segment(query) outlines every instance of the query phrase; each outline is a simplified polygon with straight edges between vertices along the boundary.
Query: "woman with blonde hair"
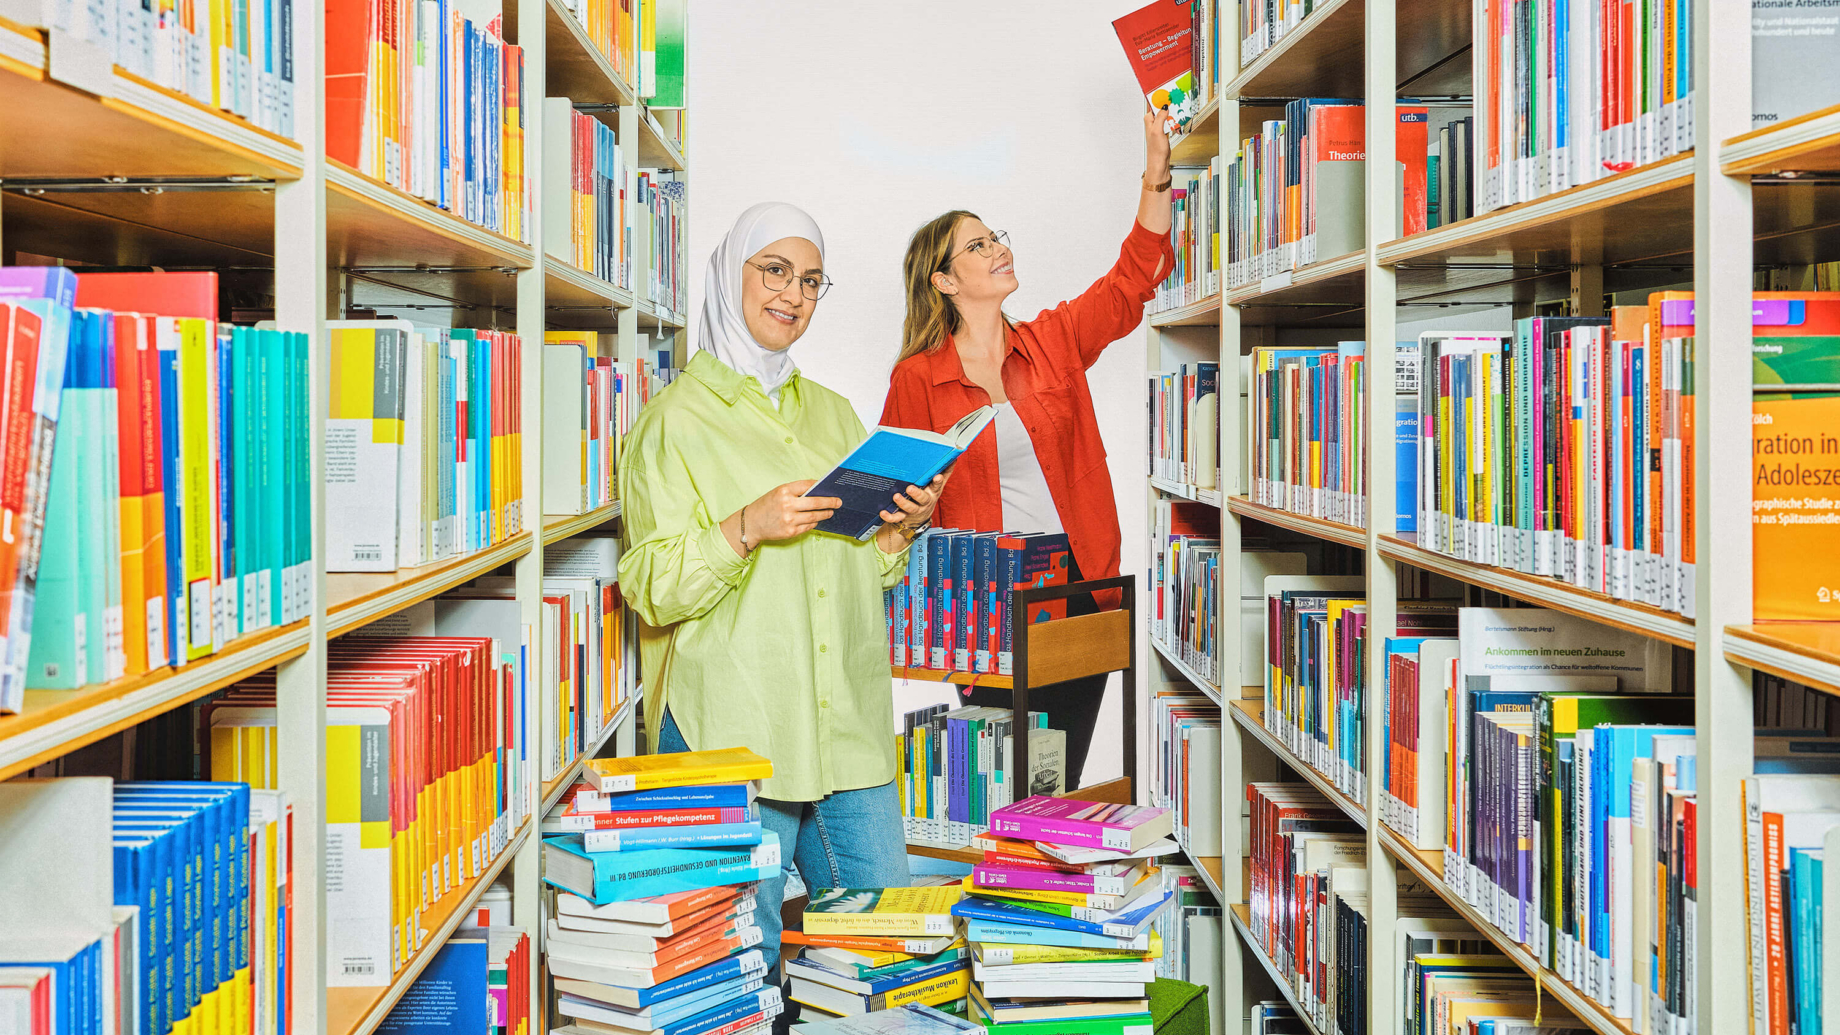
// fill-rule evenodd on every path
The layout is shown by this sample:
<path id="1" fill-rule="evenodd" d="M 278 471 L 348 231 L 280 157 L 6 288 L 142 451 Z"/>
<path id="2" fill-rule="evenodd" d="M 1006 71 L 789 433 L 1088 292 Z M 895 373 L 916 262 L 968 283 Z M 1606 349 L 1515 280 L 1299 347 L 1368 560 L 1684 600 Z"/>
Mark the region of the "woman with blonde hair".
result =
<path id="1" fill-rule="evenodd" d="M 1120 534 L 1115 502 L 1086 373 L 1109 345 L 1135 329 L 1158 285 L 1172 267 L 1169 118 L 1154 108 L 1144 113 L 1145 169 L 1137 196 L 1136 219 L 1112 268 L 1082 294 L 1026 321 L 1010 320 L 1001 305 L 1019 287 L 1008 237 L 968 211 L 952 210 L 923 225 L 911 238 L 902 267 L 907 300 L 901 356 L 894 370 L 881 424 L 943 431 L 978 406 L 996 405 L 999 416 L 958 461 L 935 514 L 940 526 L 974 531 L 1066 532 L 1078 573 L 1086 579 L 1119 574 Z M 1078 787 L 1104 688 L 1104 676 L 1060 684 L 1030 701 L 1044 703 L 1051 727 L 1067 731 L 1067 787 Z M 966 694 L 972 704 L 1007 707 L 1006 692 L 974 688 Z"/>

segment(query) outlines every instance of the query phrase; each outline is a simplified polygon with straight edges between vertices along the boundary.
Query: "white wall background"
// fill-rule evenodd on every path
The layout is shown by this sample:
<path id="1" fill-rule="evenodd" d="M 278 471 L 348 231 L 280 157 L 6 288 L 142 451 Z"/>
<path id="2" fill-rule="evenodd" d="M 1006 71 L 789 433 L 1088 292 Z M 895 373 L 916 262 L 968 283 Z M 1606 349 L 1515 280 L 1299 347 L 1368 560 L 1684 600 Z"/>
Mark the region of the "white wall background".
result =
<path id="1" fill-rule="evenodd" d="M 826 235 L 826 269 L 836 284 L 793 353 L 803 374 L 847 396 L 871 427 L 881 411 L 904 317 L 899 264 L 909 236 L 920 224 L 948 209 L 965 207 L 1011 235 L 1021 286 L 1007 310 L 1021 320 L 1078 293 L 1110 267 L 1134 216 L 1143 161 L 1141 100 L 1110 22 L 1142 4 L 1132 0 L 703 0 L 690 6 L 689 148 L 692 346 L 706 257 L 743 208 L 763 200 L 783 200 L 809 210 Z M 1112 346 L 1089 374 L 1119 504 L 1125 572 L 1142 572 L 1145 534 L 1144 330 Z M 1088 782 L 1120 774 L 1122 756 L 1115 726 L 1103 722 L 1088 762 Z M 932 684 L 897 687 L 897 712 L 947 699 L 945 689 Z M 1111 699 L 1102 716 L 1117 715 Z"/>

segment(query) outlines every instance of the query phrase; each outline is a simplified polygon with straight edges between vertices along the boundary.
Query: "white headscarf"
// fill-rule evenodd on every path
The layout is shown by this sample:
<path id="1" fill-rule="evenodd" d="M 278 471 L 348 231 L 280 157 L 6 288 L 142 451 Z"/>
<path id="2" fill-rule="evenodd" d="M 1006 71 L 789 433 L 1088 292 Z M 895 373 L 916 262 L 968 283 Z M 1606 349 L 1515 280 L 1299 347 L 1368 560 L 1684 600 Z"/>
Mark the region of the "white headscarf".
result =
<path id="1" fill-rule="evenodd" d="M 768 201 L 745 210 L 712 254 L 706 276 L 698 346 L 744 376 L 754 376 L 777 406 L 780 389 L 795 372 L 789 349 L 773 351 L 758 344 L 747 327 L 742 308 L 744 275 L 761 275 L 745 265 L 746 260 L 772 242 L 791 237 L 806 239 L 816 246 L 822 259 L 824 242 L 818 227 L 806 212 L 790 204 Z"/>

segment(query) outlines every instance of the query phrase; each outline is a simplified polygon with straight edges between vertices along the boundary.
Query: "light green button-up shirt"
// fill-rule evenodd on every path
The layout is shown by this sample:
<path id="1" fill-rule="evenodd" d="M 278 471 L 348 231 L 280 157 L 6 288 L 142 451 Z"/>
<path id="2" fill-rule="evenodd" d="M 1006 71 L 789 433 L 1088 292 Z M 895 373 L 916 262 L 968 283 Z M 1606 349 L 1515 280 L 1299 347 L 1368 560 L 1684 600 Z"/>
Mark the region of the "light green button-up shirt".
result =
<path id="1" fill-rule="evenodd" d="M 622 444 L 619 466 L 626 548 L 618 570 L 622 594 L 640 618 L 646 726 L 654 748 L 666 706 L 692 750 L 747 746 L 774 762 L 761 796 L 785 801 L 813 801 L 835 791 L 878 786 L 894 779 L 892 696 L 883 591 L 901 578 L 906 554 L 885 555 L 875 544 L 812 531 L 792 540 L 761 543 L 746 560 L 737 555 L 719 528 L 721 521 L 779 484 L 822 476 L 867 436 L 846 399 L 796 374 L 783 388 L 777 411 L 753 377 L 744 377 L 705 352 L 697 351 L 676 381 L 649 403 Z"/>

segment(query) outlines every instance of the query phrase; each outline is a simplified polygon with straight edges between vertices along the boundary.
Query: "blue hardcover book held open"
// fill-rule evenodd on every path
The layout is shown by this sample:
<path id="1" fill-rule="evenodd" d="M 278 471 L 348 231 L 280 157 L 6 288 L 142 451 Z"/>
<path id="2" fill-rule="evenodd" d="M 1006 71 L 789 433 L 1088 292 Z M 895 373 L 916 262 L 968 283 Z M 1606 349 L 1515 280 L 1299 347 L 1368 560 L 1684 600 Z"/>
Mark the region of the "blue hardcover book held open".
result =
<path id="1" fill-rule="evenodd" d="M 867 541 L 883 523 L 880 513 L 894 508 L 893 498 L 911 485 L 923 487 L 955 461 L 995 418 L 996 408 L 985 406 L 970 412 L 942 434 L 909 428 L 880 427 L 804 494 L 810 497 L 837 497 L 843 504 L 828 520 L 817 526 L 817 530 Z"/>

